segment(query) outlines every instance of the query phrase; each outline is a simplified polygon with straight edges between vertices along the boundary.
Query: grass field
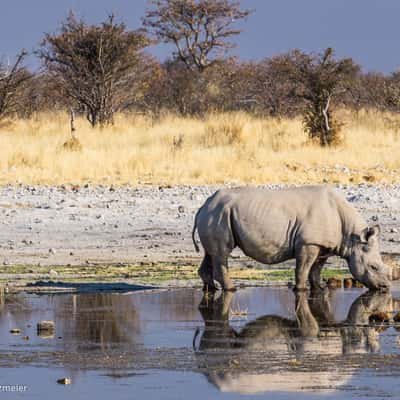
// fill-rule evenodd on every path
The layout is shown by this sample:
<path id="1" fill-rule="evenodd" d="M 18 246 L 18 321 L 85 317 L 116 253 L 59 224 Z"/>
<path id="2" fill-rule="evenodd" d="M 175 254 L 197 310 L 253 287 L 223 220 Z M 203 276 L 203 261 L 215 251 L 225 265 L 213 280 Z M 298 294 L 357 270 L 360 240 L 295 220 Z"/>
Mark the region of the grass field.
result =
<path id="1" fill-rule="evenodd" d="M 309 141 L 302 129 L 301 119 L 262 119 L 243 113 L 209 115 L 205 119 L 185 118 L 169 115 L 155 120 L 147 116 L 127 115 L 117 115 L 115 125 L 104 129 L 92 129 L 83 118 L 77 120 L 77 135 L 82 148 L 63 146 L 70 139 L 68 114 L 42 114 L 30 119 L 4 122 L 0 126 L 0 184 L 13 183 L 42 184 L 80 183 L 87 182 L 107 184 L 211 184 L 234 183 L 356 183 L 365 182 L 400 183 L 400 117 L 394 114 L 362 111 L 353 113 L 342 110 L 338 118 L 344 122 L 343 132 L 344 142 L 340 147 L 324 149 Z"/>

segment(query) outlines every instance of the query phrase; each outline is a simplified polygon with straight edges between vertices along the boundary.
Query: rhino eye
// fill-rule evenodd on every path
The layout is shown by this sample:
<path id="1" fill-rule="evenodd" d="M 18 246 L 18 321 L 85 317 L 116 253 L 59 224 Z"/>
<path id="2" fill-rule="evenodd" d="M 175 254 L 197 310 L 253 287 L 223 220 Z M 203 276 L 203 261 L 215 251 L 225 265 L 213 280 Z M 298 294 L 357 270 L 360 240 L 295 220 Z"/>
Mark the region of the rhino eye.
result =
<path id="1" fill-rule="evenodd" d="M 378 271 L 378 267 L 375 265 L 371 265 L 371 269 L 375 271 Z"/>

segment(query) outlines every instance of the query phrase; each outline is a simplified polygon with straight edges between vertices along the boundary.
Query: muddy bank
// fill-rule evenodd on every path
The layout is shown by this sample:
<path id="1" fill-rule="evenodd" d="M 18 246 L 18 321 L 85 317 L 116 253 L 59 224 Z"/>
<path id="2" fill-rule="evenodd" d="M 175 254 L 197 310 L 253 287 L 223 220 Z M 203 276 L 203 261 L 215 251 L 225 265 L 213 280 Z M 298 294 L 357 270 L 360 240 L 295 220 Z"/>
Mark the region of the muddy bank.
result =
<path id="1" fill-rule="evenodd" d="M 202 283 L 198 275 L 198 264 L 190 265 L 162 263 L 157 264 L 101 265 L 65 266 L 0 266 L 0 286 L 6 287 L 8 293 L 21 291 L 38 292 L 99 292 L 128 291 L 152 288 L 202 288 Z M 281 286 L 290 287 L 294 286 L 295 274 L 294 268 L 289 267 L 285 264 L 276 268 L 270 267 L 269 268 L 237 265 L 230 269 L 230 275 L 238 288 L 249 287 Z M 344 287 L 344 279 L 352 281 L 348 268 L 343 268 L 339 265 L 335 266 L 335 259 L 322 272 L 321 277 L 327 287 Z M 400 265 L 400 261 L 396 256 L 389 261 L 397 269 Z"/>
<path id="2" fill-rule="evenodd" d="M 73 186 L 54 187 L 32 186 L 8 186 L 0 188 L 0 242 L 1 250 L 0 262 L 4 265 L 71 265 L 159 263 L 197 263 L 199 256 L 194 250 L 191 240 L 191 231 L 195 212 L 205 199 L 220 187 L 211 186 L 143 187 L 138 188 L 128 187 L 118 188 L 86 185 L 81 187 Z M 400 186 L 388 186 L 360 185 L 337 187 L 371 224 L 380 223 L 382 230 L 382 251 L 389 253 L 396 253 L 400 251 Z M 235 261 L 247 260 L 237 252 Z"/>

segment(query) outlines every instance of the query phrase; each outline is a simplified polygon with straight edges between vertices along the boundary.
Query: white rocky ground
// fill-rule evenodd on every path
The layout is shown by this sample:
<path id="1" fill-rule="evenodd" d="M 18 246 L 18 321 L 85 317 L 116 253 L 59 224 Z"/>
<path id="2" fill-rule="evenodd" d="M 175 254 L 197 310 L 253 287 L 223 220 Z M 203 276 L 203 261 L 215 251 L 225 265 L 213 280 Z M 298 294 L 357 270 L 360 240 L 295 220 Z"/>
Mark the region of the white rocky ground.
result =
<path id="1" fill-rule="evenodd" d="M 0 248 L 0 261 L 5 264 L 42 265 L 81 265 L 87 263 L 92 263 L 185 262 L 192 261 L 199 256 L 193 249 L 191 234 L 195 212 L 208 196 L 218 188 L 209 186 L 144 187 L 136 188 L 131 187 L 117 188 L 88 186 L 79 188 L 68 187 L 8 186 L 0 188 Z M 380 223 L 382 230 L 382 251 L 390 253 L 400 253 L 400 186 L 359 185 L 338 187 L 370 223 Z"/>

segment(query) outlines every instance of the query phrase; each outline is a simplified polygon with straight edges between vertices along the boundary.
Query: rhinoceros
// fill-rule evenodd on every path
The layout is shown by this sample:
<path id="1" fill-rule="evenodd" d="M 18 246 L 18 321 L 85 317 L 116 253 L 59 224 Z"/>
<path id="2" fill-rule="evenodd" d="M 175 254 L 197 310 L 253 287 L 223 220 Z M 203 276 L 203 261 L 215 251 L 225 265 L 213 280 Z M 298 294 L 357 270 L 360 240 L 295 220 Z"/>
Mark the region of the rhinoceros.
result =
<path id="1" fill-rule="evenodd" d="M 192 237 L 196 251 L 200 251 L 195 239 L 196 228 L 205 254 L 199 270 L 199 274 L 204 284 L 204 290 L 216 291 L 215 281 L 219 282 L 223 290 L 236 290 L 228 274 L 228 257 L 234 248 L 238 247 L 249 257 L 264 264 L 276 264 L 291 259 L 296 259 L 295 277 L 295 290 L 307 290 L 307 279 L 312 289 L 321 288 L 320 281 L 321 270 L 328 257 L 335 255 L 345 259 L 354 278 L 370 289 L 386 289 L 390 288 L 391 269 L 382 262 L 379 246 L 379 226 L 369 227 L 357 211 L 344 197 L 328 186 L 305 186 L 276 190 L 247 187 L 220 190 L 210 196 L 196 214 Z"/>

